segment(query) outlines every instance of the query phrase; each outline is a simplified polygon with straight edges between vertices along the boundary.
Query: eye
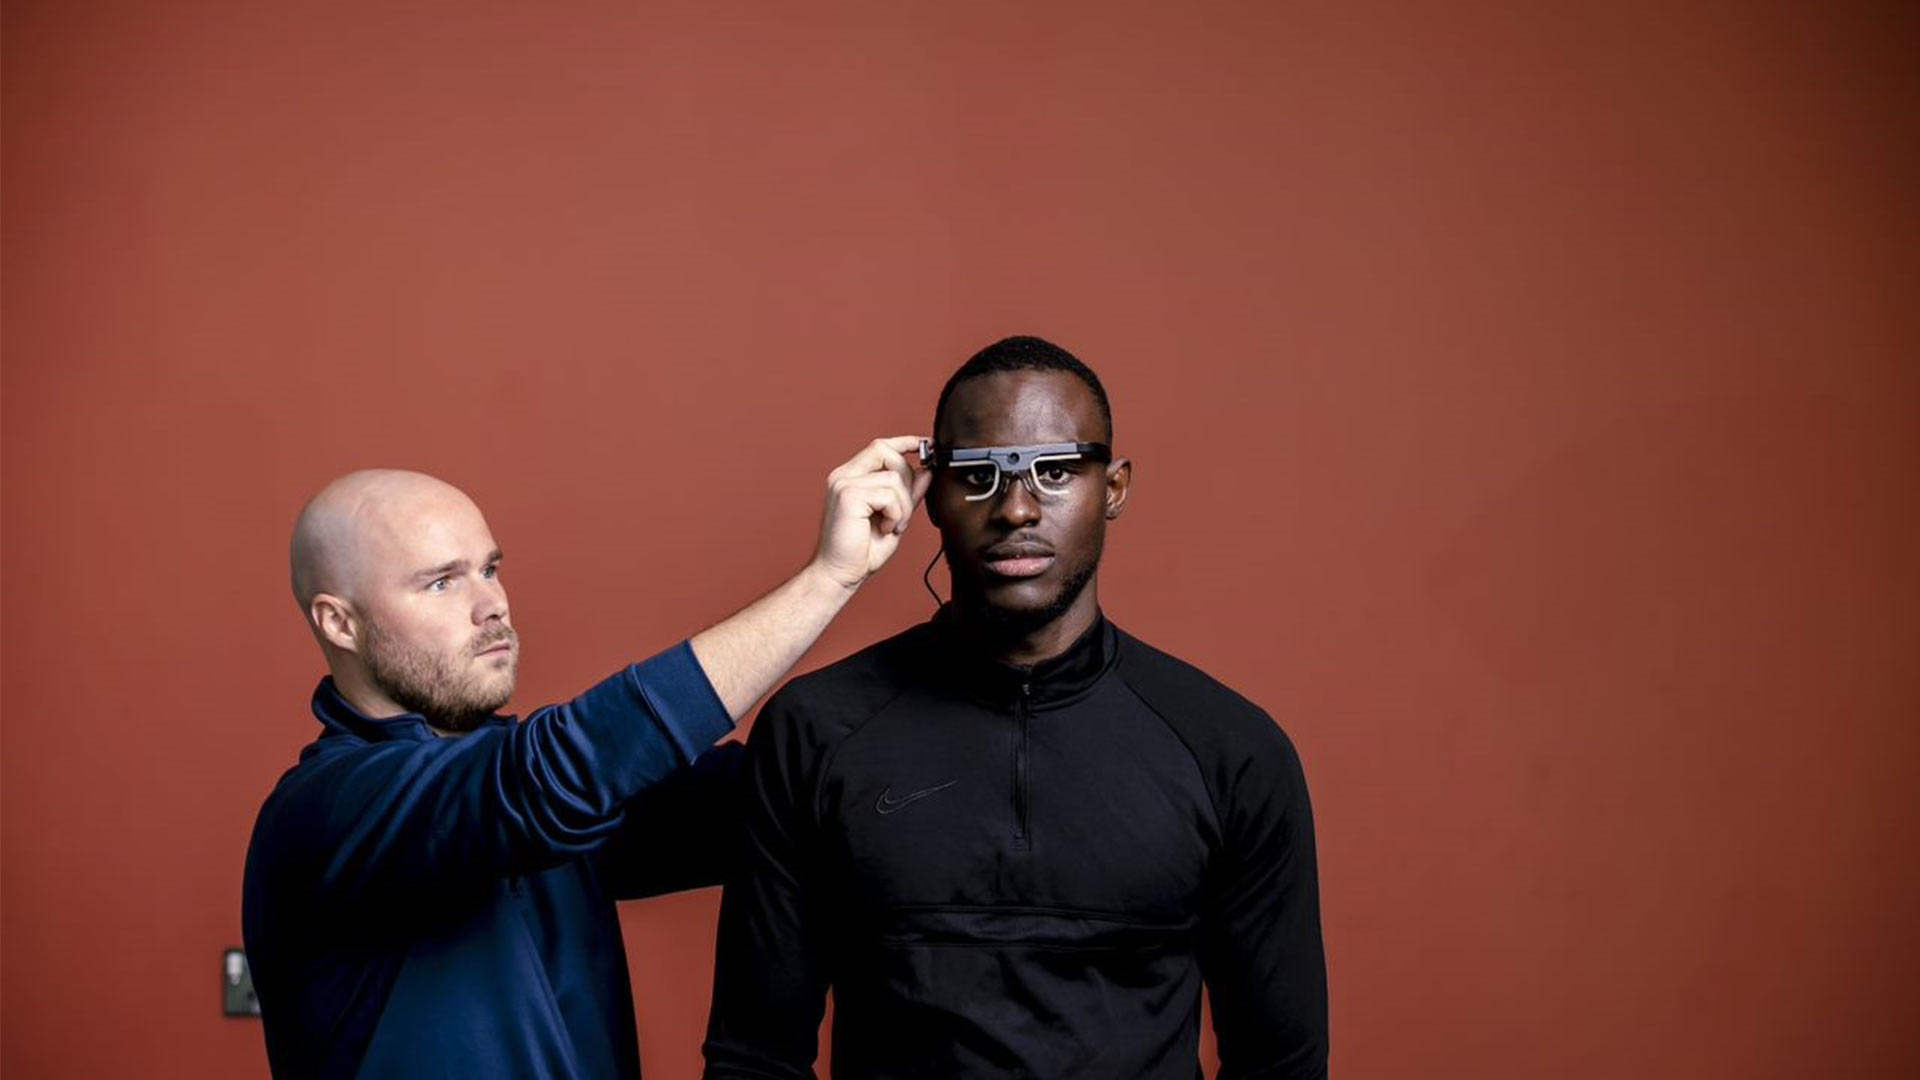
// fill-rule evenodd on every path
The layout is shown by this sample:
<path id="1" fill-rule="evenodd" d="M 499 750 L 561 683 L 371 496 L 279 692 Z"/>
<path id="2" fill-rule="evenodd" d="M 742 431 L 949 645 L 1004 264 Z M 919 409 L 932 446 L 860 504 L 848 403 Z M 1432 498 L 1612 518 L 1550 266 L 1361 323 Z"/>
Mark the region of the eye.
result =
<path id="1" fill-rule="evenodd" d="M 491 564 L 483 568 L 482 575 L 484 578 L 491 579 L 497 578 L 499 572 L 499 568 L 497 564 Z"/>
<path id="2" fill-rule="evenodd" d="M 990 465 L 982 466 L 963 467 L 956 470 L 963 485 L 970 489 L 978 491 L 987 490 L 997 485 L 998 469 Z"/>
<path id="3" fill-rule="evenodd" d="M 1037 471 L 1041 480 L 1049 483 L 1064 484 L 1076 474 L 1078 470 L 1071 464 L 1064 462 L 1049 462 L 1037 466 Z"/>
<path id="4" fill-rule="evenodd" d="M 450 575 L 444 575 L 433 580 L 426 586 L 426 590 L 430 592 L 445 592 L 451 587 L 452 579 Z"/>

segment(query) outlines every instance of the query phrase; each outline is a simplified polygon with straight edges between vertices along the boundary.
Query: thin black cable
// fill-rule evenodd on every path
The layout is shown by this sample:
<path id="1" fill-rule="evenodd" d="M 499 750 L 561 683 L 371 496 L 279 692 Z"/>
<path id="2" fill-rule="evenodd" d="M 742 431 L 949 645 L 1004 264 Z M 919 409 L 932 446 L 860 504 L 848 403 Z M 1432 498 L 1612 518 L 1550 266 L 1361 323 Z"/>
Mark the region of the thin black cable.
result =
<path id="1" fill-rule="evenodd" d="M 944 542 L 936 551 L 923 572 L 923 583 L 929 594 L 936 601 L 936 609 L 944 604 L 929 580 L 933 568 L 940 560 L 944 553 Z"/>

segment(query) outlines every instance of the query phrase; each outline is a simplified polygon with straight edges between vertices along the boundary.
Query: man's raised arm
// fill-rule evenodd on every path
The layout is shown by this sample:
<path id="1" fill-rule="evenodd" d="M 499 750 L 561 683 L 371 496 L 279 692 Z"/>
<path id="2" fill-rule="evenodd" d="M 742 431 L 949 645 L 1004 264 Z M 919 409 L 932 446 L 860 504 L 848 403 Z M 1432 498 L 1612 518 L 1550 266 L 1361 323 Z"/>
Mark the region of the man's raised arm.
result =
<path id="1" fill-rule="evenodd" d="M 920 499 L 925 495 L 929 476 L 909 454 L 919 446 L 918 437 L 879 438 L 829 475 L 820 540 L 813 560 L 792 578 L 730 618 L 692 637 L 692 650 L 729 713 L 738 720 L 792 668 L 861 585 L 893 555 Z"/>

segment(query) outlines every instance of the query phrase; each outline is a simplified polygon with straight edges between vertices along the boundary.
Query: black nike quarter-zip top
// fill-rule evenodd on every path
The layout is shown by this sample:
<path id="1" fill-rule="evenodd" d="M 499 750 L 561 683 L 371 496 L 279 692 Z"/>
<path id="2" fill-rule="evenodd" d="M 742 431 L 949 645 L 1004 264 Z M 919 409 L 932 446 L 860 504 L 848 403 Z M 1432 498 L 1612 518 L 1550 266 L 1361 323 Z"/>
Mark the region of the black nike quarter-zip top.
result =
<path id="1" fill-rule="evenodd" d="M 1324 1078 L 1327 1054 L 1326 984 L 1310 804 L 1295 748 L 1266 713 L 1192 666 L 1141 643 L 1102 618 L 1063 655 L 1026 670 L 980 655 L 946 614 L 790 684 L 766 705 L 749 740 L 749 865 L 724 896 L 706 1076 L 810 1078 L 827 988 L 835 997 L 832 1073 L 839 1080 L 921 1077 L 1196 1078 L 1202 986 L 1210 998 L 1224 1077 Z"/>

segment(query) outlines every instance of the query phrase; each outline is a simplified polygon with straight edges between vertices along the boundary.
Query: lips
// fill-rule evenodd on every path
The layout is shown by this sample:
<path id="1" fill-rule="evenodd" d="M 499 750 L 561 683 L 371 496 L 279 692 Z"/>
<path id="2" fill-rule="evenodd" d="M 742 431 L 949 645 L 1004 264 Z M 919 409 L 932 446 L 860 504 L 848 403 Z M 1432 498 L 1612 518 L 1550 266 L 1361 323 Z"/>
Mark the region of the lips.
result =
<path id="1" fill-rule="evenodd" d="M 1053 563 L 1055 556 L 1052 550 L 1044 545 L 1027 542 L 994 545 L 982 552 L 983 566 L 988 573 L 1005 578 L 1029 578 L 1043 574 Z"/>

